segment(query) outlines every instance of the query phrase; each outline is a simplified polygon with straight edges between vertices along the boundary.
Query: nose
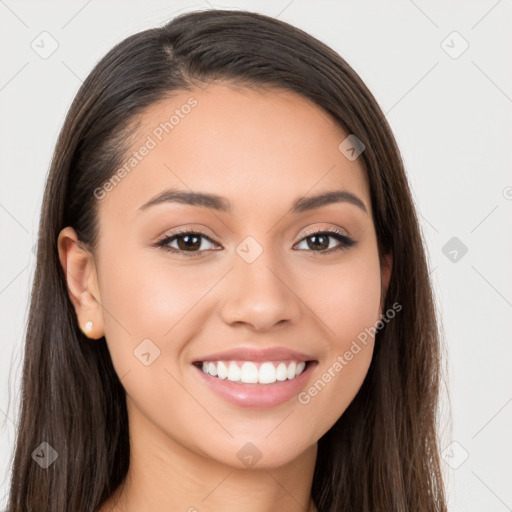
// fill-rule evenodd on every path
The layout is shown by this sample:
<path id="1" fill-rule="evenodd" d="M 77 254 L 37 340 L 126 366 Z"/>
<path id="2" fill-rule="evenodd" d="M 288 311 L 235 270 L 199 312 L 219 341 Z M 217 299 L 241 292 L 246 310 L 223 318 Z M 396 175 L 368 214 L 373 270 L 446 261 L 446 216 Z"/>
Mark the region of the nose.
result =
<path id="1" fill-rule="evenodd" d="M 251 264 L 236 255 L 234 268 L 229 274 L 224 284 L 222 292 L 225 298 L 221 308 L 221 314 L 223 321 L 231 325 L 244 324 L 257 331 L 269 330 L 278 325 L 293 324 L 297 323 L 302 312 L 301 301 L 296 291 L 297 286 L 290 272 L 283 269 L 283 265 L 277 265 L 277 261 L 272 256 L 270 251 L 265 251 Z"/>

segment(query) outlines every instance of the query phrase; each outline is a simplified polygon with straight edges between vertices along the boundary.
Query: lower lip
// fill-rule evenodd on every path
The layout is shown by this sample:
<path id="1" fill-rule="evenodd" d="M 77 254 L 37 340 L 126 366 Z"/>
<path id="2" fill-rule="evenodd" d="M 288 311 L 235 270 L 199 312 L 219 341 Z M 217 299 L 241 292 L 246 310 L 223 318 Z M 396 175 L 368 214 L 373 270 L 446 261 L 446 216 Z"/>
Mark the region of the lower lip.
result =
<path id="1" fill-rule="evenodd" d="M 192 365 L 199 372 L 201 377 L 208 387 L 224 399 L 233 404 L 241 407 L 262 408 L 269 408 L 277 406 L 285 402 L 298 395 L 305 385 L 313 369 L 317 363 L 316 361 L 310 361 L 307 365 L 305 370 L 298 376 L 290 380 L 282 381 L 277 381 L 271 384 L 249 384 L 238 382 L 234 382 L 209 375 L 196 366 Z"/>

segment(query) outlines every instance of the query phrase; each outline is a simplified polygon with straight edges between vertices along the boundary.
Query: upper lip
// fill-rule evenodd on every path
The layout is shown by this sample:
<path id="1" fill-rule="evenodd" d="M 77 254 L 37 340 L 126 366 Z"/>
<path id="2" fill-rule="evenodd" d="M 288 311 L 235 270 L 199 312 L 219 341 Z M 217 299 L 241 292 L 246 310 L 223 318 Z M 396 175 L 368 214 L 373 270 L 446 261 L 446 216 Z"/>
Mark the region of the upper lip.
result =
<path id="1" fill-rule="evenodd" d="M 210 354 L 194 359 L 194 363 L 206 361 L 218 361 L 235 360 L 260 362 L 265 361 L 281 361 L 285 360 L 304 361 L 312 361 L 314 358 L 306 354 L 282 347 L 261 348 L 243 347 L 240 347 Z"/>

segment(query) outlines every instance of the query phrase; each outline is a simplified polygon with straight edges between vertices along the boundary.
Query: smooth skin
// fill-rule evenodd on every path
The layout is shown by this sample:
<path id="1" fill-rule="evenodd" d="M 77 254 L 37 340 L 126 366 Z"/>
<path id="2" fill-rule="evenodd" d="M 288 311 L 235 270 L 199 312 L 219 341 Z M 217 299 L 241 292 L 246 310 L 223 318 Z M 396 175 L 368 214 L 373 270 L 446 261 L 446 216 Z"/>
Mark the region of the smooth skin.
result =
<path id="1" fill-rule="evenodd" d="M 374 338 L 304 406 L 296 397 L 278 406 L 266 408 L 236 407 L 208 389 L 191 363 L 199 356 L 237 347 L 284 347 L 306 353 L 318 361 L 304 389 L 313 385 L 351 345 L 359 334 L 382 318 L 381 292 L 387 289 L 391 272 L 391 254 L 380 265 L 368 186 L 361 157 L 351 162 L 337 147 L 348 136 L 324 110 L 298 94 L 285 90 L 259 91 L 215 82 L 203 90 L 184 91 L 145 110 L 132 152 L 138 150 L 150 136 L 159 143 L 99 202 L 99 241 L 95 256 L 79 243 L 72 227 L 63 228 L 58 240 L 60 258 L 80 328 L 92 320 L 91 343 L 107 343 L 115 369 L 126 391 L 130 433 L 130 466 L 125 486 L 102 507 L 100 511 L 267 512 L 278 510 L 293 512 L 316 511 L 310 496 L 318 441 L 345 411 L 364 381 L 373 354 Z M 231 213 L 200 206 L 167 202 L 140 210 L 142 205 L 169 187 L 224 196 L 231 204 Z M 368 211 L 348 202 L 338 202 L 293 214 L 289 210 L 296 199 L 342 189 L 359 197 Z M 197 103 L 160 142 L 151 133 L 192 97 Z M 196 244 L 177 238 L 167 244 L 182 253 L 172 253 L 153 245 L 179 228 L 189 228 L 203 236 Z M 338 229 L 357 243 L 333 252 L 342 243 L 330 235 L 315 241 L 305 231 Z M 133 352 L 148 337 L 161 353 L 149 366 L 142 363 Z M 264 251 L 249 264 L 236 249 L 250 235 Z M 249 441 L 261 452 L 261 458 L 249 468 L 236 455 Z"/>

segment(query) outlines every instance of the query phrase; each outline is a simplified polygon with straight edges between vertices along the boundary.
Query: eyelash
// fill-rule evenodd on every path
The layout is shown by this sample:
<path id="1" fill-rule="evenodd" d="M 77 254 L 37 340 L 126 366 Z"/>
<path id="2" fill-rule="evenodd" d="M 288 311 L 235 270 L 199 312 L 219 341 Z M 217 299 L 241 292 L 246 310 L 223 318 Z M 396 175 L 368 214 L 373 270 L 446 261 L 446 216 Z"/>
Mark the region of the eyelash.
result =
<path id="1" fill-rule="evenodd" d="M 315 235 L 327 235 L 336 239 L 341 243 L 337 246 L 330 249 L 318 251 L 310 250 L 305 250 L 308 252 L 318 253 L 322 255 L 327 255 L 348 249 L 357 243 L 355 241 L 340 231 L 335 229 L 331 230 L 319 230 L 306 232 L 304 237 L 299 242 L 299 243 L 308 238 Z M 181 236 L 188 235 L 198 235 L 203 238 L 214 244 L 216 243 L 209 237 L 199 231 L 184 229 L 167 236 L 155 243 L 154 246 L 162 249 L 168 252 L 177 253 L 186 257 L 192 257 L 206 251 L 203 250 L 195 251 L 186 251 L 174 248 L 168 246 L 173 240 Z M 304 249 L 299 250 L 304 252 Z"/>

